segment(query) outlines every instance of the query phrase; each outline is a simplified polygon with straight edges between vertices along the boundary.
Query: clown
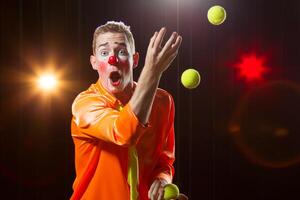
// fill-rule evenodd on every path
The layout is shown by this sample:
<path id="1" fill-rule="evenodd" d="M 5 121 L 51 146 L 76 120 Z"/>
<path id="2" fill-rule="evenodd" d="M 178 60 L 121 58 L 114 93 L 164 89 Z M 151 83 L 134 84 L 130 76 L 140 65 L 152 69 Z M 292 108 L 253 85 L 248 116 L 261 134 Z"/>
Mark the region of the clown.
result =
<path id="1" fill-rule="evenodd" d="M 177 55 L 182 39 L 178 33 L 173 32 L 167 42 L 161 45 L 167 28 L 162 28 L 157 32 L 155 32 L 150 40 L 145 60 L 145 64 L 137 83 L 133 81 L 133 69 L 138 66 L 139 55 L 135 50 L 134 40 L 129 27 L 121 22 L 108 22 L 95 30 L 93 41 L 93 53 L 90 57 L 90 62 L 94 70 L 98 72 L 99 78 L 97 82 L 78 95 L 72 105 L 72 113 L 71 132 L 75 147 L 75 158 L 76 176 L 73 186 L 74 191 L 71 199 L 104 200 L 129 200 L 162 199 L 164 194 L 163 188 L 167 184 L 172 182 L 174 171 L 173 163 L 175 158 L 174 153 L 175 148 L 174 135 L 174 104 L 172 96 L 164 90 L 158 88 L 161 77 Z"/>

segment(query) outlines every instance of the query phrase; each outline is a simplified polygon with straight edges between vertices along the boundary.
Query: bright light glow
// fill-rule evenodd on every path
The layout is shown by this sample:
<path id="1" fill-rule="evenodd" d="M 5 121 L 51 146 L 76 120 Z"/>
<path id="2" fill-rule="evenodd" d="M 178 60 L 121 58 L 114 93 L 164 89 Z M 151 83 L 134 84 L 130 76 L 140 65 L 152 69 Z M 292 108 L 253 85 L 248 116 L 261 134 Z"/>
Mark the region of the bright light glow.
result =
<path id="1" fill-rule="evenodd" d="M 244 55 L 246 56 L 242 56 L 241 60 L 242 61 L 237 64 L 237 68 L 239 69 L 239 76 L 246 79 L 246 81 L 250 82 L 248 81 L 262 80 L 262 76 L 267 70 L 267 69 L 264 65 L 264 59 L 255 55 Z"/>
<path id="2" fill-rule="evenodd" d="M 48 90 L 50 90 L 54 89 L 57 84 L 57 82 L 56 77 L 52 74 L 46 74 L 41 76 L 40 76 L 38 80 L 38 85 L 39 83 L 40 88 Z"/>
<path id="3" fill-rule="evenodd" d="M 30 57 L 26 57 L 25 63 L 29 68 L 25 70 L 18 70 L 12 73 L 16 74 L 12 78 L 26 89 L 26 95 L 22 95 L 22 104 L 30 104 L 38 98 L 40 103 L 45 104 L 49 104 L 50 101 L 54 100 L 58 102 L 65 103 L 67 99 L 62 93 L 66 94 L 68 92 L 74 90 L 74 86 L 78 83 L 66 79 L 66 74 L 71 68 L 68 63 L 62 63 L 58 64 L 53 60 L 49 58 L 46 62 L 41 63 L 36 60 L 35 56 Z"/>

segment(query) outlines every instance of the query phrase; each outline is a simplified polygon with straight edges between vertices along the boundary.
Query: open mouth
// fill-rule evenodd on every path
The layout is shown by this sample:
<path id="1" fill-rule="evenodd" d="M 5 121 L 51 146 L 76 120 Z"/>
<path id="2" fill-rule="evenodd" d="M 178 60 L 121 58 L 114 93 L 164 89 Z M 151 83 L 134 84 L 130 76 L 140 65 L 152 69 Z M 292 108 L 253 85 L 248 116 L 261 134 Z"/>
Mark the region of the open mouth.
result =
<path id="1" fill-rule="evenodd" d="M 112 71 L 109 77 L 112 85 L 114 86 L 118 86 L 120 84 L 121 80 L 121 74 L 120 76 L 119 72 L 115 71 L 113 73 Z"/>

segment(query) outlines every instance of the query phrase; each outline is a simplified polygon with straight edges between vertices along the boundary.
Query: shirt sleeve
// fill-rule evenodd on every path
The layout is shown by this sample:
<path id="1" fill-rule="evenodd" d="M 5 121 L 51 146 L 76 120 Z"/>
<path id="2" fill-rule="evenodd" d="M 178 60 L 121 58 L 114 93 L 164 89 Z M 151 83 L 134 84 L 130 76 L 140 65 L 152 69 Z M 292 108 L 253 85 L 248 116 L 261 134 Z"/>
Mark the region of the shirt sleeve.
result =
<path id="1" fill-rule="evenodd" d="M 161 152 L 160 153 L 157 166 L 155 168 L 155 174 L 154 179 L 159 178 L 161 178 L 165 180 L 169 183 L 171 183 L 174 175 L 174 169 L 173 164 L 175 160 L 175 144 L 174 123 L 174 117 L 175 113 L 174 102 L 171 96 L 169 96 L 170 102 L 171 102 L 169 108 L 170 111 L 169 118 L 167 126 L 166 139 L 165 144 L 162 145 L 163 147 Z"/>
<path id="2" fill-rule="evenodd" d="M 105 97 L 100 96 L 99 94 L 91 93 L 83 93 L 78 96 L 75 100 L 72 106 L 73 121 L 76 125 L 77 131 L 72 131 L 72 137 L 82 137 L 92 139 L 100 139 L 105 141 L 114 143 L 118 145 L 131 145 L 135 144 L 147 127 L 141 124 L 136 116 L 133 112 L 129 104 L 128 104 L 120 111 L 114 109 L 108 106 Z"/>

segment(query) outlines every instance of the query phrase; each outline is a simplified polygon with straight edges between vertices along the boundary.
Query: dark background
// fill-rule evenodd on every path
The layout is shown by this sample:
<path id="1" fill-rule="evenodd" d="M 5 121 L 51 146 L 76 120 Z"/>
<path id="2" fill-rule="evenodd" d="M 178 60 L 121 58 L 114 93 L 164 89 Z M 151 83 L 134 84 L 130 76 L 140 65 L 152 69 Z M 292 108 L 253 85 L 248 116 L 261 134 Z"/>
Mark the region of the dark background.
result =
<path id="1" fill-rule="evenodd" d="M 234 1 L 224 0 L 129 0 L 125 1 L 107 0 L 66 0 L 62 1 L 48 0 L 5 0 L 0 2 L 0 99 L 0 199 L 68 199 L 72 192 L 72 183 L 75 177 L 73 144 L 70 135 L 71 105 L 76 95 L 97 80 L 97 73 L 90 67 L 89 58 L 91 51 L 92 35 L 95 28 L 109 20 L 123 21 L 130 26 L 135 37 L 136 46 L 141 58 L 139 66 L 134 73 L 136 82 L 143 66 L 147 46 L 151 35 L 162 26 L 168 27 L 168 37 L 173 30 L 177 31 L 184 37 L 178 56 L 169 69 L 163 75 L 160 86 L 173 94 L 176 105 L 176 118 L 175 122 L 176 142 L 175 182 L 190 199 L 225 200 L 253 199 L 257 200 L 296 199 L 300 198 L 300 169 L 298 163 L 285 167 L 266 167 L 251 161 L 236 146 L 228 130 L 228 126 L 240 100 L 247 92 L 271 81 L 289 82 L 298 85 L 300 80 L 299 58 L 300 54 L 300 2 L 296 0 L 283 1 L 253 0 Z M 243 55 L 250 53 L 265 57 L 265 65 L 268 70 L 261 81 L 251 83 L 239 78 L 235 65 Z M 55 95 L 46 95 L 34 89 L 29 79 L 39 71 L 46 70 L 50 66 L 60 73 L 65 86 Z M 186 90 L 180 83 L 180 76 L 183 71 L 191 66 L 200 72 L 202 79 L 200 86 L 193 90 Z M 207 10 L 216 3 L 225 7 L 228 17 L 221 26 L 212 26 L 206 19 Z M 282 118 L 297 106 L 299 102 L 286 103 Z M 290 121 L 295 130 L 293 134 L 298 134 L 299 115 L 294 115 Z M 291 143 L 300 141 L 299 136 Z M 266 102 L 273 100 L 265 96 Z M 297 148 L 293 154 L 299 154 Z"/>

